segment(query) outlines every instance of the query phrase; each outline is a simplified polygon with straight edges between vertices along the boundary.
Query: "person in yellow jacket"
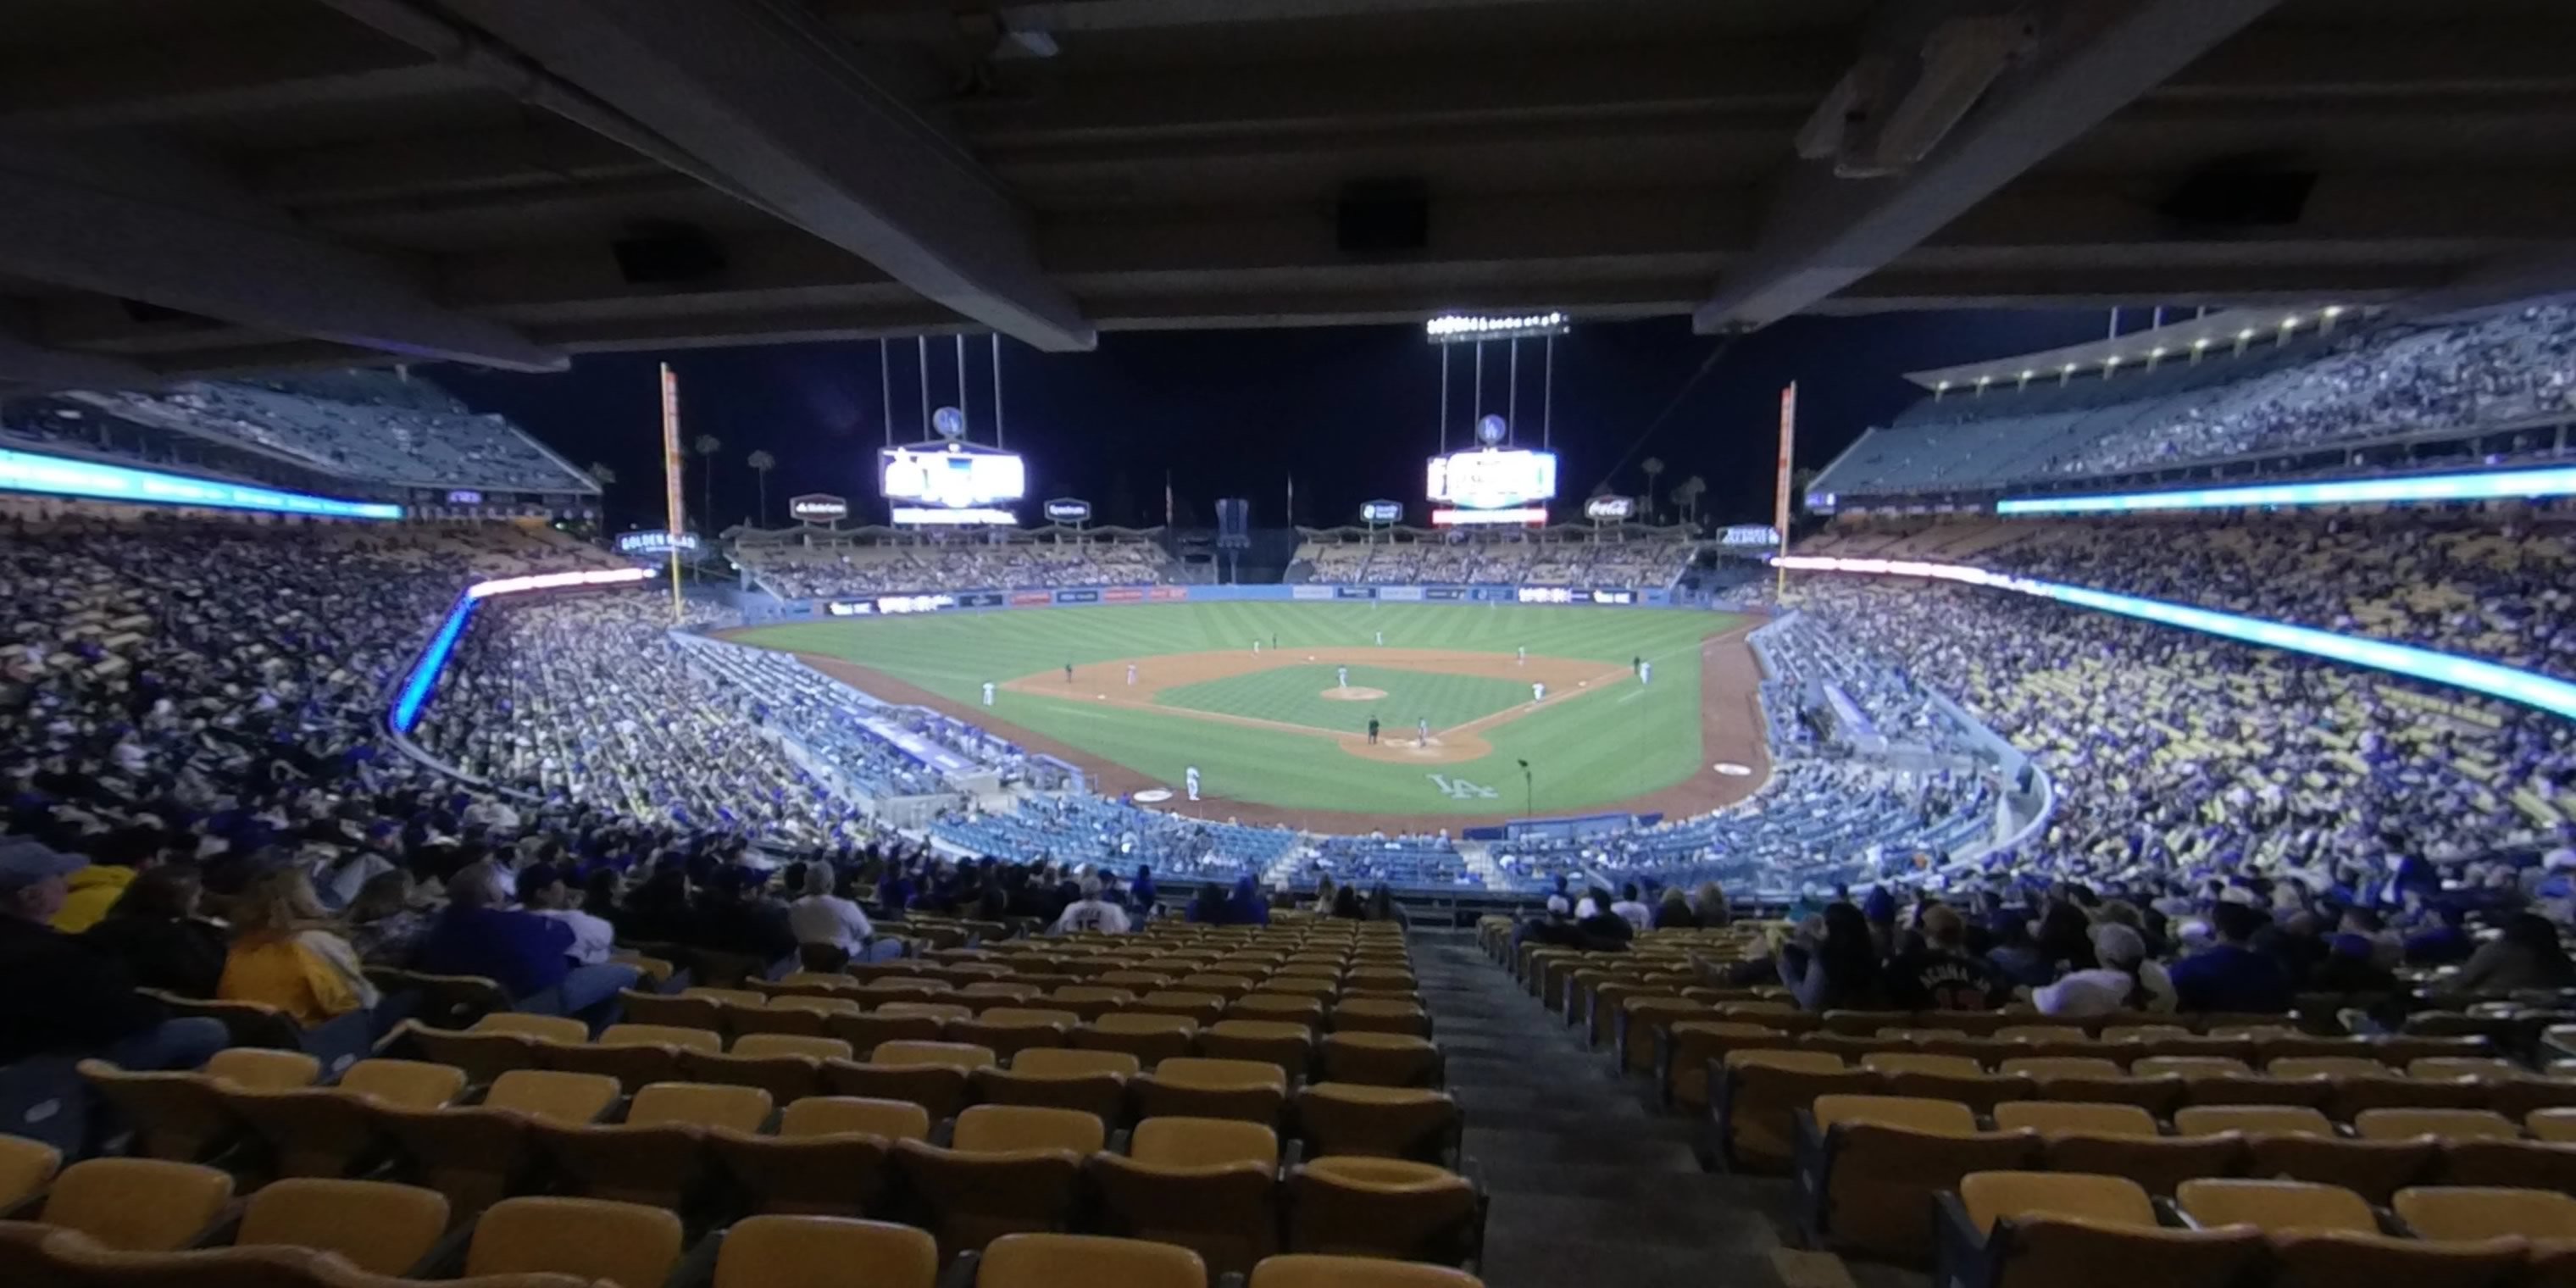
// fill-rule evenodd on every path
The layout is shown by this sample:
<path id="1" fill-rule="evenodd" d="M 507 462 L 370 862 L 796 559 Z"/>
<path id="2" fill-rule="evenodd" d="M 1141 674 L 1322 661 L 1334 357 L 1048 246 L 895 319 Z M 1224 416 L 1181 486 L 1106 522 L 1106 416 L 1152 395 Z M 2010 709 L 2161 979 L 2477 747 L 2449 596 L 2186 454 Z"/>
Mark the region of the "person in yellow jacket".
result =
<path id="1" fill-rule="evenodd" d="M 67 881 L 69 892 L 62 908 L 48 923 L 55 929 L 67 934 L 79 934 L 102 920 L 139 873 L 135 867 L 98 863 L 93 863 L 71 874 Z"/>
<path id="2" fill-rule="evenodd" d="M 302 868 L 281 868 L 255 879 L 236 902 L 233 920 L 235 935 L 216 994 L 220 999 L 255 1002 L 280 1008 L 307 1027 L 353 1011 L 375 1007 L 381 996 L 365 976 L 357 954 L 321 906 Z"/>

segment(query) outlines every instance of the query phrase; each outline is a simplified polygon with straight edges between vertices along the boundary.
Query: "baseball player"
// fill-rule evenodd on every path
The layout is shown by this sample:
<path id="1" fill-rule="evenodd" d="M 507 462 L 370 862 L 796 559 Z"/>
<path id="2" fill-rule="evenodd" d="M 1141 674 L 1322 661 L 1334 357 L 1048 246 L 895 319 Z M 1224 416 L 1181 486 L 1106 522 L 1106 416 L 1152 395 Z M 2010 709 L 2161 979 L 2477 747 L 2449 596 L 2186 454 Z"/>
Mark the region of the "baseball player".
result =
<path id="1" fill-rule="evenodd" d="M 1372 715 L 1367 722 L 1366 731 L 1366 740 L 1369 745 L 1375 745 L 1379 743 L 1380 723 L 1378 717 Z"/>
<path id="2" fill-rule="evenodd" d="M 1525 665 L 1526 661 L 1527 651 L 1525 646 L 1519 646 L 1516 650 L 1517 659 L 1516 665 Z"/>
<path id="3" fill-rule="evenodd" d="M 1417 746 L 1427 746 L 1429 732 L 1427 717 L 1417 719 Z"/>
<path id="4" fill-rule="evenodd" d="M 1337 667 L 1337 686 L 1344 689 L 1348 689 L 1348 666 Z"/>
<path id="5" fill-rule="evenodd" d="M 983 704 L 989 708 L 995 704 L 996 686 L 993 682 L 983 682 L 981 687 Z"/>
<path id="6" fill-rule="evenodd" d="M 1383 630 L 1375 631 L 1375 644 L 1382 647 L 1384 644 Z"/>
<path id="7" fill-rule="evenodd" d="M 1533 704 L 1542 703 L 1545 695 L 1546 687 L 1543 682 L 1533 682 L 1532 687 L 1533 697 Z"/>
<path id="8" fill-rule="evenodd" d="M 1128 686 L 1133 686 L 1137 681 L 1137 666 L 1131 663 L 1126 666 L 1125 681 Z"/>
<path id="9" fill-rule="evenodd" d="M 1257 655 L 1262 651 L 1262 642 L 1257 636 L 1252 642 L 1252 652 Z"/>
<path id="10" fill-rule="evenodd" d="M 1185 770 L 1185 788 L 1188 801 L 1197 802 L 1200 798 L 1200 771 L 1194 766 L 1187 766 Z"/>
<path id="11" fill-rule="evenodd" d="M 1072 684 L 1074 679 L 1074 665 L 1068 661 L 1063 666 L 1065 681 L 1068 685 Z"/>
<path id="12" fill-rule="evenodd" d="M 1650 661 L 1640 660 L 1637 665 L 1637 675 L 1641 685 L 1651 684 L 1652 665 Z"/>

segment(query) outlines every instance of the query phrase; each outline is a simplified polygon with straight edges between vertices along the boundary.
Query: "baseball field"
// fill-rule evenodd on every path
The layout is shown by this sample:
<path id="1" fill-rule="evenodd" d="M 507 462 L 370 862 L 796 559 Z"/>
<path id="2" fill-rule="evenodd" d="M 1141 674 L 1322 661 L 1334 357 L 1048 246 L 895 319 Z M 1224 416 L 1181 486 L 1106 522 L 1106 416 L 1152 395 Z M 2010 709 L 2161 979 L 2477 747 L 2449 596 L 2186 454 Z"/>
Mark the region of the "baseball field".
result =
<path id="1" fill-rule="evenodd" d="M 1748 793 L 1765 775 L 1755 666 L 1741 637 L 1752 621 L 1722 613 L 1503 605 L 1247 602 L 1119 606 L 845 619 L 729 631 L 734 642 L 788 651 L 882 699 L 935 707 L 1082 767 L 1102 793 L 1171 791 L 1163 809 L 1332 830 L 1389 830 L 1618 809 L 1697 813 Z M 1202 801 L 1185 799 L 1189 768 L 1199 770 Z"/>

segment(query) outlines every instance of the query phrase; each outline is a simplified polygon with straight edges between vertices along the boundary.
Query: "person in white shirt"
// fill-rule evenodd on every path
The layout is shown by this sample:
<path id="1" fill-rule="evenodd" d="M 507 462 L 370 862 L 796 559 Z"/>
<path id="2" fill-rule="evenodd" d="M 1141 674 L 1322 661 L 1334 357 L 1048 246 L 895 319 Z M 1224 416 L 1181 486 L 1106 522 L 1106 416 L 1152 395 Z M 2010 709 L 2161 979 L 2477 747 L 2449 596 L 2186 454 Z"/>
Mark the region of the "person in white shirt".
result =
<path id="1" fill-rule="evenodd" d="M 2145 941 L 2135 930 L 2112 921 L 2092 925 L 2090 936 L 2100 968 L 2074 971 L 2052 984 L 2033 990 L 2033 1004 L 2042 1015 L 2074 1017 L 2102 1016 L 2128 1011 L 2172 1012 L 2177 1006 L 2177 993 L 2162 967 L 2145 959 Z"/>
<path id="2" fill-rule="evenodd" d="M 518 873 L 518 883 L 523 910 L 563 922 L 573 931 L 574 941 L 566 955 L 577 965 L 598 965 L 610 961 L 614 947 L 614 927 L 610 922 L 574 907 L 562 871 L 540 863 Z"/>
<path id="3" fill-rule="evenodd" d="M 1081 898 L 1066 907 L 1049 932 L 1056 934 L 1103 932 L 1121 935 L 1130 931 L 1130 923 L 1124 910 L 1101 898 L 1102 886 L 1097 875 L 1086 875 L 1080 884 Z"/>
<path id="4" fill-rule="evenodd" d="M 1632 882 L 1622 887 L 1621 899 L 1611 904 L 1609 912 L 1628 922 L 1639 934 L 1652 928 L 1652 910 L 1642 902 L 1638 886 Z"/>
<path id="5" fill-rule="evenodd" d="M 800 945 L 817 944 L 839 949 L 855 961 L 868 960 L 867 941 L 873 937 L 873 925 L 855 902 L 832 894 L 836 872 L 828 862 L 812 862 L 805 871 L 799 897 L 789 904 L 787 912 L 790 929 Z"/>

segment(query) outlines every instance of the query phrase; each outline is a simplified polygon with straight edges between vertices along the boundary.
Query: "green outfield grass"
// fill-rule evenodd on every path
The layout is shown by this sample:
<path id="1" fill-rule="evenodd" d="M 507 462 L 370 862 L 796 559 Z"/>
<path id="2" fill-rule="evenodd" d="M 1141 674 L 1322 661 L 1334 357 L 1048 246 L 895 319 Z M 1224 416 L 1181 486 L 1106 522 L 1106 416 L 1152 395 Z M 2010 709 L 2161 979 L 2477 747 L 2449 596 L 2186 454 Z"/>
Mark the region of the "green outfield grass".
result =
<path id="1" fill-rule="evenodd" d="M 1517 681 L 1361 665 L 1349 666 L 1350 687 L 1382 689 L 1388 696 L 1378 700 L 1354 701 L 1325 698 L 1323 692 L 1337 685 L 1334 665 L 1300 665 L 1162 690 L 1157 699 L 1161 704 L 1350 732 L 1362 732 L 1372 714 L 1381 719 L 1390 737 L 1399 730 L 1408 734 L 1425 718 L 1433 729 L 1443 729 L 1527 703 L 1532 698 L 1528 684 Z"/>
<path id="2" fill-rule="evenodd" d="M 761 628 L 732 637 L 744 643 L 843 658 L 980 709 L 980 687 L 1079 664 L 1218 650 L 1318 648 L 1389 647 L 1580 659 L 1622 667 L 1641 654 L 1657 663 L 1650 689 L 1623 677 L 1611 690 L 1545 706 L 1490 731 L 1491 753 L 1475 761 L 1429 767 L 1362 759 L 1318 735 L 1226 724 L 1179 712 L 1103 705 L 1089 695 L 1002 691 L 992 711 L 997 719 L 1045 735 L 1177 787 L 1187 765 L 1200 768 L 1206 794 L 1288 808 L 1362 812 L 1514 815 L 1524 810 L 1520 758 L 1533 762 L 1536 811 L 1567 814 L 1649 793 L 1707 771 L 1700 740 L 1700 641 L 1741 626 L 1743 618 L 1719 613 L 1496 605 L 1265 602 L 1115 606 L 823 621 Z M 1333 683 L 1331 666 L 1299 666 L 1170 689 L 1162 702 L 1328 728 L 1359 729 L 1371 704 L 1326 701 L 1315 695 Z M 1527 688 L 1509 682 L 1353 665 L 1352 685 L 1381 688 L 1440 711 L 1383 710 L 1389 738 L 1409 733 L 1418 714 L 1444 728 L 1527 699 Z"/>

